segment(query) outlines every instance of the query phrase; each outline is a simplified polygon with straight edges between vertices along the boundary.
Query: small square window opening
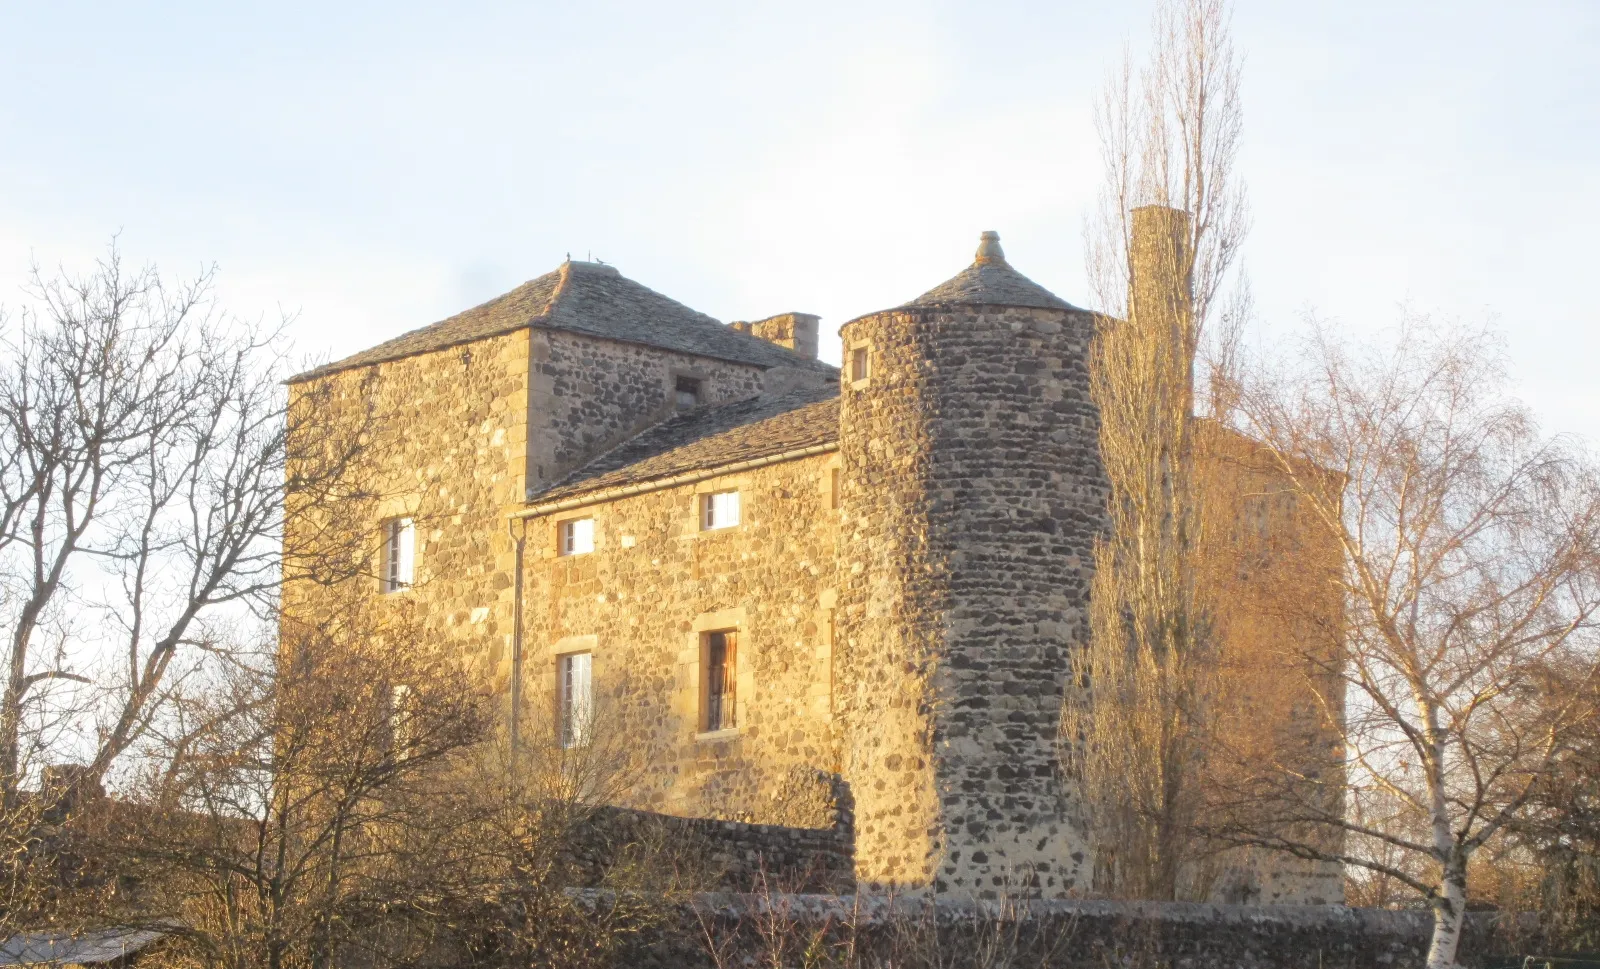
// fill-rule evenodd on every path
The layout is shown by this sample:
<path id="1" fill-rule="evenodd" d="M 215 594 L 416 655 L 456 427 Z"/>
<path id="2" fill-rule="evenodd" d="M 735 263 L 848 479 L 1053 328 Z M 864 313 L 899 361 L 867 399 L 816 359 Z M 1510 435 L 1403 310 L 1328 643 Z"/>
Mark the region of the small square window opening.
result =
<path id="1" fill-rule="evenodd" d="M 559 656 L 558 661 L 558 675 L 559 741 L 562 747 L 568 749 L 587 745 L 590 738 L 593 718 L 592 653 L 575 653 Z"/>
<path id="2" fill-rule="evenodd" d="M 701 521 L 703 530 L 714 530 L 732 527 L 740 524 L 740 496 L 738 491 L 728 491 L 706 494 L 701 497 Z"/>
<path id="3" fill-rule="evenodd" d="M 868 347 L 863 347 L 852 348 L 850 359 L 850 377 L 853 383 L 869 379 L 869 356 Z"/>
<path id="4" fill-rule="evenodd" d="M 415 561 L 415 522 L 409 518 L 396 518 L 384 523 L 384 555 L 382 579 L 382 590 L 386 593 L 398 592 L 410 587 L 414 583 Z"/>
<path id="5" fill-rule="evenodd" d="M 732 729 L 736 726 L 737 645 L 735 631 L 729 630 L 706 633 L 705 644 L 703 731 L 708 732 Z"/>
<path id="6" fill-rule="evenodd" d="M 675 380 L 675 405 L 677 410 L 687 410 L 697 407 L 701 402 L 702 381 L 698 378 L 683 376 L 678 376 Z"/>
<path id="7" fill-rule="evenodd" d="M 594 521 L 591 517 L 562 522 L 559 527 L 559 554 L 563 556 L 587 554 L 594 551 Z"/>

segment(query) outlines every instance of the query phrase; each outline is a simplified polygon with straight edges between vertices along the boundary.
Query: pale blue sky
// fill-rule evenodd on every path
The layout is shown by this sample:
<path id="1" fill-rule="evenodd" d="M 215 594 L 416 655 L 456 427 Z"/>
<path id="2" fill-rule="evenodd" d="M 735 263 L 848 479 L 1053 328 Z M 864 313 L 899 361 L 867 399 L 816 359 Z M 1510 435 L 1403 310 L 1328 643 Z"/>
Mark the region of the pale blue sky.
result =
<path id="1" fill-rule="evenodd" d="M 337 356 L 475 304 L 573 257 L 594 254 L 641 282 L 726 321 L 798 309 L 822 314 L 827 335 L 848 318 L 910 298 L 965 266 L 981 229 L 998 229 L 1014 265 L 1070 300 L 1086 302 L 1080 229 L 1099 177 L 1089 100 L 1125 43 L 1140 44 L 1151 8 L 1146 3 L 613 3 L 427 6 L 409 3 L 27 3 L 0 0 L 0 300 L 11 304 L 31 254 L 49 264 L 89 260 L 117 230 L 128 255 L 178 273 L 215 260 L 229 305 L 245 314 L 297 310 L 296 345 L 306 353 Z M 1525 0 L 1519 3 L 1239 0 L 1234 27 L 1246 61 L 1247 147 L 1242 161 L 1256 220 L 1246 257 L 1270 336 L 1287 334 L 1308 307 L 1362 333 L 1393 323 L 1399 303 L 1475 321 L 1493 313 L 1507 333 L 1523 389 L 1553 428 L 1600 436 L 1600 311 L 1593 296 L 1600 192 L 1600 0 Z"/>

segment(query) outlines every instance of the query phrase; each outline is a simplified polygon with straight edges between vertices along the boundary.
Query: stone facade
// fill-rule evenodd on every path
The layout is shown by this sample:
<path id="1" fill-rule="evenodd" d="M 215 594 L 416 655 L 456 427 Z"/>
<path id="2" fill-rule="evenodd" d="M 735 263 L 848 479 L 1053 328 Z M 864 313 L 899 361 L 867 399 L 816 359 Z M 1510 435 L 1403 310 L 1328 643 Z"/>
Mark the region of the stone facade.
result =
<path id="1" fill-rule="evenodd" d="M 1325 729 L 1318 697 L 1342 696 L 1337 673 L 1343 630 L 1343 606 L 1334 574 L 1342 565 L 1339 540 L 1298 505 L 1275 462 L 1247 438 L 1203 421 L 1196 436 L 1203 499 L 1219 507 L 1204 517 L 1227 530 L 1206 543 L 1199 576 L 1205 600 L 1213 604 L 1222 652 L 1219 662 L 1228 701 L 1213 713 L 1213 730 L 1230 753 L 1222 772 L 1258 764 L 1298 763 L 1308 785 L 1320 785 L 1331 812 L 1340 811 L 1345 779 L 1337 737 Z M 1337 863 L 1294 861 L 1264 850 L 1234 850 L 1218 857 L 1212 896 L 1221 901 L 1274 904 L 1289 901 L 1333 903 L 1343 900 L 1343 871 Z M 1340 846 L 1330 841 L 1321 845 L 1331 852 Z"/>
<path id="2" fill-rule="evenodd" d="M 792 789 L 791 769 L 806 767 L 829 773 L 841 769 L 829 688 L 832 654 L 828 633 L 838 514 L 827 509 L 830 456 L 826 453 L 518 521 L 526 533 L 524 632 L 530 697 L 555 697 L 558 656 L 582 651 L 592 655 L 597 730 L 625 736 L 650 766 L 626 802 L 633 807 L 684 815 L 718 817 L 756 823 L 824 827 L 824 818 L 794 808 L 808 799 Z M 702 637 L 713 629 L 738 631 L 735 729 L 715 732 L 700 730 Z M 704 494 L 736 489 L 741 497 L 741 524 L 708 532 L 700 527 L 697 499 Z M 558 555 L 559 524 L 579 515 L 594 521 L 594 552 L 580 555 Z"/>
<path id="3" fill-rule="evenodd" d="M 563 657 L 585 656 L 587 740 L 609 737 L 640 770 L 617 808 L 794 831 L 770 844 L 826 847 L 840 832 L 837 777 L 854 796 L 853 865 L 861 888 L 947 895 L 1063 897 L 1087 892 L 1088 845 L 1056 769 L 1055 737 L 1069 652 L 1084 640 L 1093 548 L 1106 496 L 1086 364 L 1095 319 L 1016 273 L 987 234 L 974 266 L 914 301 L 846 324 L 844 372 L 816 361 L 816 317 L 793 313 L 728 328 L 602 267 L 572 262 L 482 306 L 294 379 L 290 392 L 341 415 L 376 414 L 371 496 L 350 517 L 366 540 L 366 576 L 340 591 L 307 584 L 286 590 L 291 614 L 315 619 L 329 595 L 372 595 L 381 610 L 407 616 L 423 645 L 458 656 L 502 699 L 508 722 L 533 724 L 520 743 L 555 743 L 575 701 L 562 681 Z M 383 523 L 399 517 L 415 522 L 415 572 L 408 587 L 383 592 Z M 708 497 L 736 493 L 737 518 L 709 526 Z"/>
<path id="4" fill-rule="evenodd" d="M 506 509 L 518 507 L 524 490 L 529 333 L 523 330 L 474 342 L 469 355 L 458 348 L 322 375 L 315 402 L 354 422 L 370 411 L 384 442 L 367 455 L 366 475 L 373 493 L 349 519 L 366 527 L 357 547 L 360 576 L 339 589 L 293 584 L 286 590 L 286 610 L 292 616 L 315 615 L 337 605 L 324 600 L 352 595 L 371 597 L 377 622 L 393 619 L 413 622 L 432 647 L 449 651 L 502 692 L 508 684 L 512 621 L 511 543 L 505 520 Z M 382 522 L 403 516 L 416 522 L 416 576 L 411 588 L 397 595 L 381 594 Z M 291 397 L 298 402 L 312 387 L 291 383 Z"/>
<path id="5" fill-rule="evenodd" d="M 663 391 L 680 376 L 699 381 L 702 404 L 749 397 L 763 391 L 762 368 L 626 343 L 605 341 L 559 331 L 530 330 L 528 366 L 528 490 L 535 494 L 569 475 L 591 459 L 675 414 L 675 401 Z"/>

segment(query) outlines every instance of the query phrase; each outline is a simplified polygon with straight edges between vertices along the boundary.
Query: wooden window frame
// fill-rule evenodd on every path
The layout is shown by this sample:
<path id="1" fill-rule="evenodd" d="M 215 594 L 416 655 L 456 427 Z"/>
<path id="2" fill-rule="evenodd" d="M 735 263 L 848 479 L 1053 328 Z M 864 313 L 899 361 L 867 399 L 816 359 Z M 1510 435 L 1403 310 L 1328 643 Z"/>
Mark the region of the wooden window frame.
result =
<path id="1" fill-rule="evenodd" d="M 738 730 L 738 702 L 739 646 L 737 628 L 707 630 L 700 634 L 701 647 L 700 708 L 698 728 L 702 735 Z"/>
<path id="2" fill-rule="evenodd" d="M 868 342 L 856 342 L 847 349 L 844 362 L 850 389 L 859 389 L 870 385 L 872 369 L 871 351 Z"/>

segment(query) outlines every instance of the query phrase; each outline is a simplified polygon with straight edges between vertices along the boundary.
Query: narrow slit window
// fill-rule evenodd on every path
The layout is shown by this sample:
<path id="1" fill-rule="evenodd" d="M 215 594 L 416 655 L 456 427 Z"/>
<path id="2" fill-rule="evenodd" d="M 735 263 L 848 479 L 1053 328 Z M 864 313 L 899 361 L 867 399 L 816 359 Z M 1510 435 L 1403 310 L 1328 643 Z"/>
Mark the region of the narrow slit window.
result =
<path id="1" fill-rule="evenodd" d="M 687 410 L 697 407 L 701 402 L 702 381 L 698 378 L 678 375 L 675 379 L 675 405 L 678 410 Z"/>
<path id="2" fill-rule="evenodd" d="M 593 718 L 592 653 L 575 653 L 561 656 L 558 661 L 560 728 L 560 745 L 565 748 L 585 747 L 590 740 Z"/>
<path id="3" fill-rule="evenodd" d="M 730 630 L 706 633 L 705 656 L 705 697 L 703 730 L 709 732 L 731 729 L 736 726 L 736 696 L 737 656 L 736 633 Z"/>
<path id="4" fill-rule="evenodd" d="M 841 506 L 841 469 L 836 467 L 830 470 L 830 508 L 837 511 Z"/>
<path id="5" fill-rule="evenodd" d="M 411 742 L 411 728 L 414 711 L 412 707 L 412 691 L 410 685 L 398 684 L 391 687 L 389 702 L 389 719 L 391 746 L 391 752 L 397 754 L 404 752 Z"/>
<path id="6" fill-rule="evenodd" d="M 740 496 L 738 490 L 706 494 L 701 497 L 701 521 L 703 530 L 714 530 L 732 527 L 740 524 Z"/>
<path id="7" fill-rule="evenodd" d="M 410 587 L 414 583 L 415 561 L 415 522 L 409 518 L 395 518 L 385 523 L 385 544 L 382 588 L 385 593 L 399 592 Z"/>
<path id="8" fill-rule="evenodd" d="M 562 522 L 559 527 L 560 555 L 564 556 L 586 554 L 594 551 L 594 518 L 583 518 Z"/>

